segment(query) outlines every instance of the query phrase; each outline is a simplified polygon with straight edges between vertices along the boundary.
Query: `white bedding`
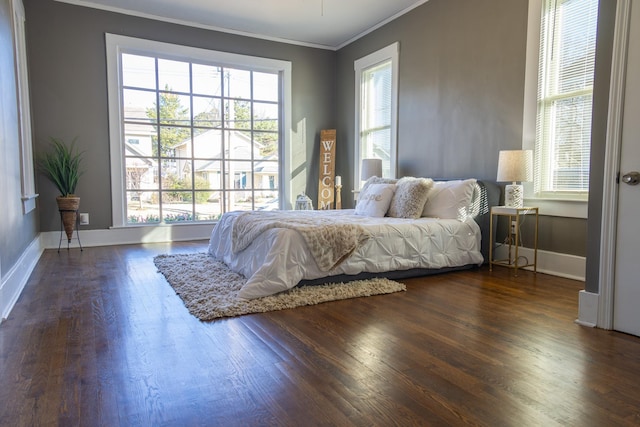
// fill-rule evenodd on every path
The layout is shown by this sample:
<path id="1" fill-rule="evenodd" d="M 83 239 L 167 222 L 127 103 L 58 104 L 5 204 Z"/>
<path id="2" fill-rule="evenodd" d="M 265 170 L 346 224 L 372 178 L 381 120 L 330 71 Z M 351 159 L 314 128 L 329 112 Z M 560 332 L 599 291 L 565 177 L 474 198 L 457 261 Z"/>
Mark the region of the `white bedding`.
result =
<path id="1" fill-rule="evenodd" d="M 364 272 L 380 272 L 421 268 L 437 269 L 483 263 L 483 258 L 480 252 L 480 229 L 473 219 L 466 220 L 425 218 L 413 219 L 363 217 L 355 215 L 353 210 L 334 210 L 330 211 L 317 211 L 319 215 L 329 215 L 342 217 L 347 221 L 353 221 L 363 226 L 372 237 L 358 247 L 350 257 L 328 273 L 320 270 L 306 249 L 304 240 L 296 230 L 276 228 L 265 231 L 241 252 L 233 255 L 231 239 L 234 219 L 242 212 L 232 212 L 224 214 L 213 230 L 209 245 L 209 254 L 227 264 L 230 268 L 246 277 L 247 282 L 238 294 L 239 298 L 252 299 L 277 293 L 293 287 L 304 279 L 313 279 L 342 274 L 354 275 Z"/>

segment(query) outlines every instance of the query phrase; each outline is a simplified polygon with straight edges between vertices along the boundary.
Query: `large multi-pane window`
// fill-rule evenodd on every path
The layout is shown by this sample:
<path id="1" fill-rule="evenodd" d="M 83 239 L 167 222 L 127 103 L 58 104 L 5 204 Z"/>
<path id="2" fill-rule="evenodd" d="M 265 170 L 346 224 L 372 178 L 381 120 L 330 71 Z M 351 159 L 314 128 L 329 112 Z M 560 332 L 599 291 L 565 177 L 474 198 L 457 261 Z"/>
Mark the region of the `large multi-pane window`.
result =
<path id="1" fill-rule="evenodd" d="M 538 107 L 535 154 L 536 160 L 534 191 L 539 198 L 586 199 L 588 195 L 592 104 L 598 0 L 544 0 L 542 7 L 540 58 L 538 78 Z"/>
<path id="2" fill-rule="evenodd" d="M 360 183 L 360 174 L 359 169 L 363 158 L 378 158 L 382 160 L 383 177 L 394 177 L 396 172 L 397 84 L 397 68 L 398 44 L 394 43 L 355 62 L 356 84 L 356 121 L 357 125 L 356 148 L 355 182 Z"/>
<path id="3" fill-rule="evenodd" d="M 275 209 L 280 206 L 282 102 L 282 74 L 277 70 L 268 70 L 263 67 L 239 66 L 199 57 L 193 58 L 156 51 L 146 52 L 136 48 L 127 48 L 125 42 L 116 52 L 119 71 L 118 98 L 120 102 L 119 116 L 121 172 L 123 225 L 196 222 L 216 220 L 222 213 L 233 210 Z"/>

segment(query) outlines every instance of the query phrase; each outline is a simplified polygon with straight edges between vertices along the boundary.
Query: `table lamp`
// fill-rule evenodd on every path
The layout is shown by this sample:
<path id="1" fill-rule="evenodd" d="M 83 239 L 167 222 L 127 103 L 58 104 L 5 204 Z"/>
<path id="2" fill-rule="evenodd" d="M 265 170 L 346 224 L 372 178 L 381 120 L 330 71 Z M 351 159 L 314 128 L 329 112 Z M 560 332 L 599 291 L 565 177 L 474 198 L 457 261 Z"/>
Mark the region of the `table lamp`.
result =
<path id="1" fill-rule="evenodd" d="M 523 186 L 517 182 L 525 182 L 532 181 L 533 177 L 532 164 L 532 150 L 500 150 L 499 155 L 497 177 L 497 182 L 511 182 L 513 183 L 505 186 L 505 206 L 509 207 L 518 208 L 523 207 L 524 197 Z"/>
<path id="2" fill-rule="evenodd" d="M 372 176 L 382 177 L 382 160 L 377 158 L 362 158 L 361 173 L 361 180 L 364 181 L 368 180 Z"/>

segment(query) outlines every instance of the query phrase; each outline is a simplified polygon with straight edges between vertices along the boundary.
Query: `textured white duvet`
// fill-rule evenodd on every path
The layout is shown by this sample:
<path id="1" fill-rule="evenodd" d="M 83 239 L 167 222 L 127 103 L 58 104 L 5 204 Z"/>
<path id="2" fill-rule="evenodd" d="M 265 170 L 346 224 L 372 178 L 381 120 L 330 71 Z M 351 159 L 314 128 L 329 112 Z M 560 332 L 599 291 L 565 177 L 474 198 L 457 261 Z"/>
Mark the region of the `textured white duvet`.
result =
<path id="1" fill-rule="evenodd" d="M 342 217 L 347 221 L 353 221 L 363 226 L 372 236 L 354 252 L 347 260 L 328 273 L 320 270 L 306 248 L 305 242 L 296 230 L 278 228 L 270 229 L 260 235 L 243 251 L 233 255 L 231 239 L 233 223 L 239 212 L 225 213 L 213 230 L 209 245 L 209 254 L 225 263 L 232 269 L 248 279 L 238 296 L 247 299 L 253 299 L 277 293 L 293 287 L 301 280 L 344 274 L 353 275 L 365 272 L 380 272 L 418 268 L 436 269 L 483 263 L 483 258 L 480 252 L 480 230 L 474 219 L 465 220 L 425 218 L 413 219 L 364 217 L 354 214 L 354 210 L 334 210 L 330 211 L 317 211 L 319 215 L 329 215 Z"/>

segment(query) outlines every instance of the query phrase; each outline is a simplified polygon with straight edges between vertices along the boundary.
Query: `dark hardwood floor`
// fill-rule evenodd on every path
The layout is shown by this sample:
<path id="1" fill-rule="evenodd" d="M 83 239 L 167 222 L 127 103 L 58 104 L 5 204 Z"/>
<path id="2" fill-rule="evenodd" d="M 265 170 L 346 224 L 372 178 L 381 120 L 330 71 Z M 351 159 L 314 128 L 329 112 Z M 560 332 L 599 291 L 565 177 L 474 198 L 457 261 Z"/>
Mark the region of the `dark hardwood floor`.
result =
<path id="1" fill-rule="evenodd" d="M 205 251 L 207 242 L 141 245 L 46 251 L 8 319 L 0 325 L 0 426 L 302 426 L 323 425 L 388 426 L 392 425 L 577 426 L 640 425 L 640 339 L 620 333 L 582 327 L 574 323 L 582 283 L 524 271 L 517 279 L 505 268 L 477 270 L 406 280 L 407 292 L 344 301 L 203 323 L 191 316 L 151 261 L 156 254 Z"/>

